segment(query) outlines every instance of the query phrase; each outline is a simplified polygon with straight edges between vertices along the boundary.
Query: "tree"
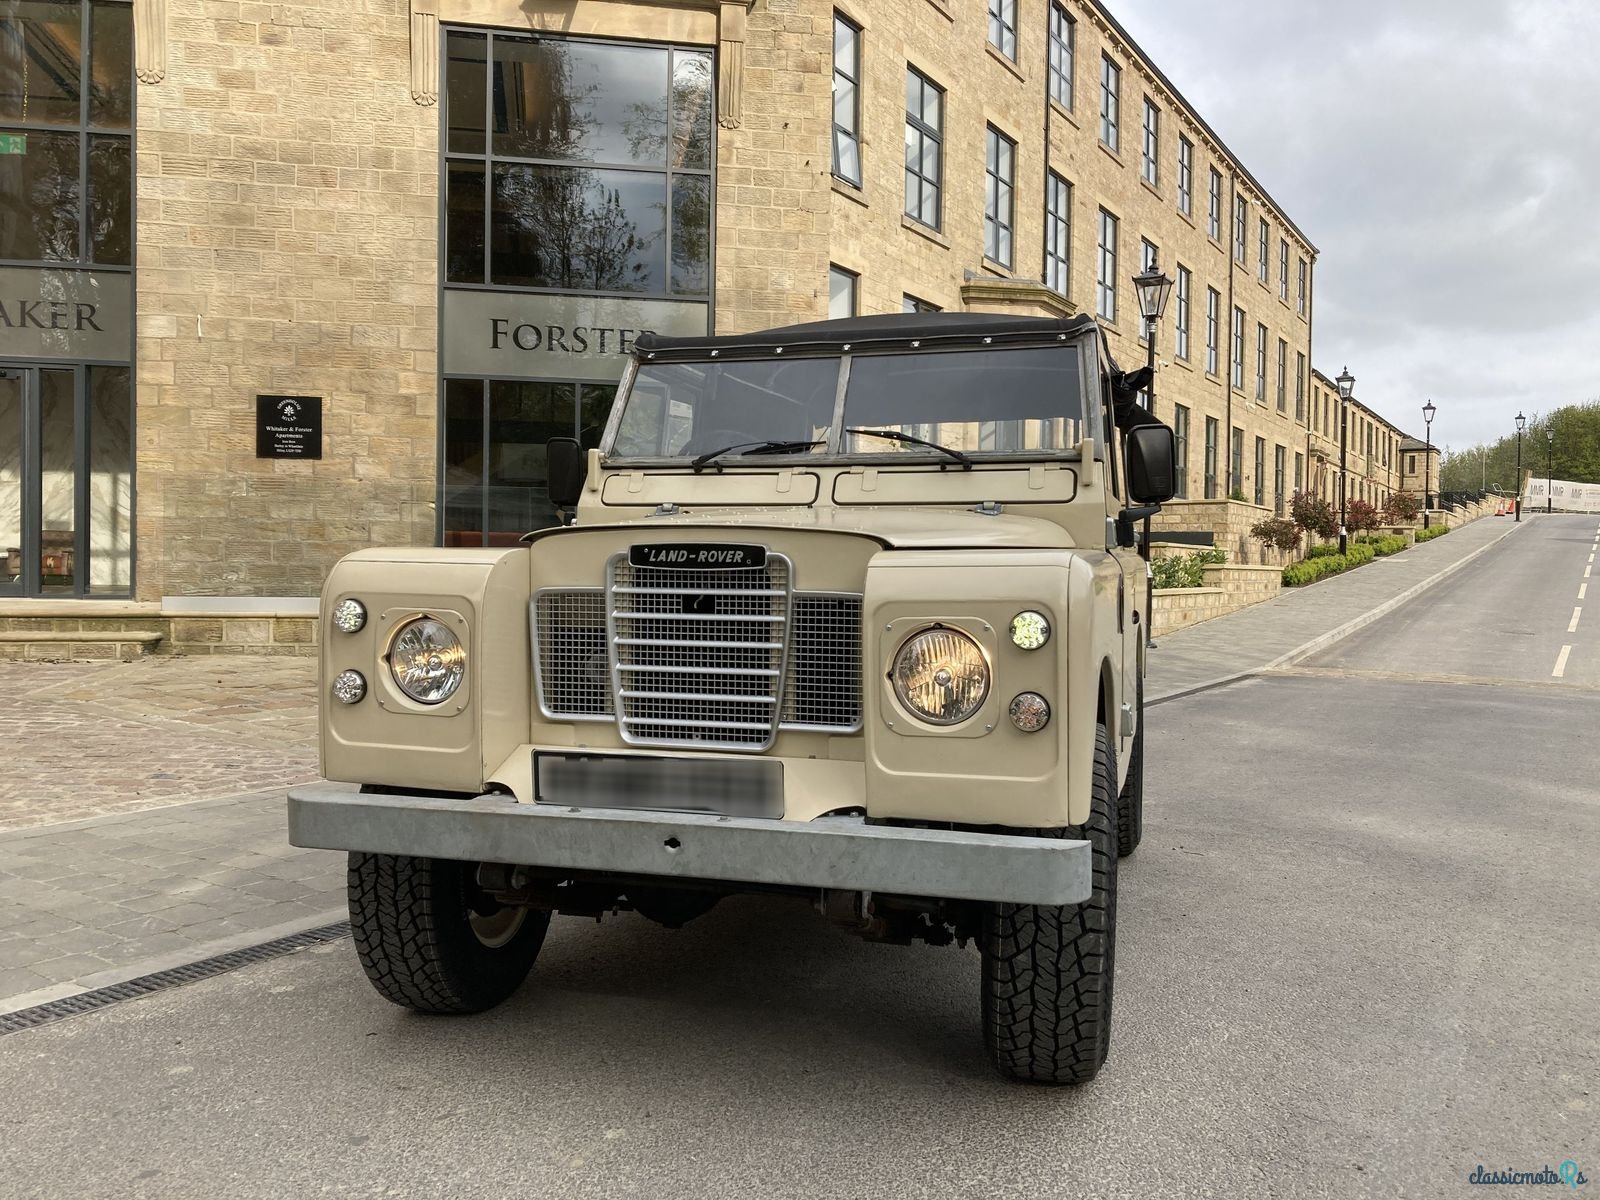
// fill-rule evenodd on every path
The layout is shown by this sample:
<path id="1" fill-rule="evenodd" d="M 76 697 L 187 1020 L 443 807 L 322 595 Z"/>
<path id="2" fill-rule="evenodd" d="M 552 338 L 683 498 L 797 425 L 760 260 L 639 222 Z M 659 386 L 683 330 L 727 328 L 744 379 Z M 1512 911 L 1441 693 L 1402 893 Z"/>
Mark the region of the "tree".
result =
<path id="1" fill-rule="evenodd" d="M 1588 483 L 1600 483 L 1600 397 L 1580 404 L 1565 405 L 1546 415 L 1531 413 L 1523 436 L 1522 461 L 1523 472 L 1542 477 L 1547 470 L 1556 478 Z M 1494 442 L 1443 452 L 1439 473 L 1438 490 L 1478 492 L 1481 487 L 1511 493 L 1516 487 L 1517 438 L 1513 431 Z M 1556 433 L 1552 443 L 1546 439 L 1547 430 Z"/>
<path id="2" fill-rule="evenodd" d="M 1382 513 L 1373 505 L 1363 500 L 1349 501 L 1346 507 L 1346 523 L 1349 530 L 1356 533 L 1376 530 L 1384 523 Z"/>
<path id="3" fill-rule="evenodd" d="M 1256 522 L 1249 530 L 1250 536 L 1268 546 L 1292 553 L 1299 548 L 1301 533 L 1295 522 L 1284 518 L 1268 518 Z"/>
<path id="4" fill-rule="evenodd" d="M 1339 527 L 1337 517 L 1330 503 L 1321 496 L 1299 491 L 1291 500 L 1290 513 L 1293 522 L 1299 529 L 1325 539 L 1337 536 Z"/>
<path id="5" fill-rule="evenodd" d="M 1382 511 L 1385 522 L 1391 525 L 1409 524 L 1416 519 L 1421 510 L 1420 498 L 1407 492 L 1402 491 L 1393 493 L 1387 498 Z"/>

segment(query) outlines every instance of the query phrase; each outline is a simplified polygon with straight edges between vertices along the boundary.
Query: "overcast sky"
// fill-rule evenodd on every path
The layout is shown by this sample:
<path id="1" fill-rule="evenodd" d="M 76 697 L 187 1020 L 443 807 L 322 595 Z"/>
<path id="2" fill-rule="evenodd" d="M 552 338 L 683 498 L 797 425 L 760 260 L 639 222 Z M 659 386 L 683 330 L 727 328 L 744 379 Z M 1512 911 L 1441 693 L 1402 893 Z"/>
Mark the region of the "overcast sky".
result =
<path id="1" fill-rule="evenodd" d="M 1331 378 L 1348 363 L 1360 399 L 1417 437 L 1424 435 L 1420 407 L 1430 396 L 1437 406 L 1434 442 L 1460 448 L 1514 431 L 1513 418 L 1600 395 L 1600 0 L 1210 0 L 1106 0 L 1112 12 L 1320 250 L 1315 279 L 1314 363 Z"/>

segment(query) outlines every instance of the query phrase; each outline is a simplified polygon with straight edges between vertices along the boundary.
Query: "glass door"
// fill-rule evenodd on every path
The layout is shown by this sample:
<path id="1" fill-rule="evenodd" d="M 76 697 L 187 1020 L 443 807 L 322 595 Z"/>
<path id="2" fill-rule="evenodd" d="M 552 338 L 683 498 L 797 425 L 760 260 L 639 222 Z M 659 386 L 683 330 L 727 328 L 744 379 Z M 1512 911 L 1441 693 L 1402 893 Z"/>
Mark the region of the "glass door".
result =
<path id="1" fill-rule="evenodd" d="M 0 594 L 72 596 L 85 594 L 81 572 L 86 556 L 82 493 L 79 369 L 68 367 L 40 367 L 0 363 Z"/>
<path id="2" fill-rule="evenodd" d="M 0 366 L 0 595 L 13 595 L 22 593 L 26 548 L 23 543 L 24 514 L 24 442 L 26 402 L 30 373 L 24 369 Z"/>

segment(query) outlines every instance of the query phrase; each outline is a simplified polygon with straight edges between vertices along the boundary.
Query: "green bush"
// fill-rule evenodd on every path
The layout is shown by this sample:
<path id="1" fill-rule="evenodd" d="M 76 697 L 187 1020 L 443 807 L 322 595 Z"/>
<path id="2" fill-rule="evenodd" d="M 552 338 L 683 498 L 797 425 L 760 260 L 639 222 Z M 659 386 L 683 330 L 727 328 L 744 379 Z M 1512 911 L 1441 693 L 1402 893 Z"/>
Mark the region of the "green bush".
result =
<path id="1" fill-rule="evenodd" d="M 1151 567 L 1154 578 L 1154 589 L 1159 590 L 1178 588 L 1192 588 L 1204 586 L 1204 568 L 1209 565 L 1219 565 L 1226 562 L 1226 554 L 1223 550 L 1212 547 L 1186 555 L 1170 556 L 1152 560 Z"/>
<path id="2" fill-rule="evenodd" d="M 1363 543 L 1354 543 L 1347 546 L 1346 558 L 1348 566 L 1355 566 L 1364 564 L 1373 560 L 1376 556 L 1375 548 L 1371 544 Z"/>
<path id="3" fill-rule="evenodd" d="M 1310 583 L 1326 575 L 1340 572 L 1346 568 L 1348 561 L 1345 557 L 1334 553 L 1289 564 L 1283 569 L 1282 580 L 1284 586 L 1298 586 Z"/>
<path id="4" fill-rule="evenodd" d="M 1436 525 L 1427 529 L 1417 530 L 1413 539 L 1418 543 L 1424 542 L 1443 535 L 1450 531 L 1450 527 L 1443 525 Z"/>
<path id="5" fill-rule="evenodd" d="M 1354 540 L 1363 545 L 1370 545 L 1378 556 L 1385 556 L 1393 554 L 1405 549 L 1408 544 L 1404 536 L 1390 534 L 1388 535 L 1364 535 Z"/>
<path id="6" fill-rule="evenodd" d="M 1339 553 L 1337 543 L 1324 543 L 1311 546 L 1307 556 L 1309 560 L 1331 556 L 1335 556 Z"/>

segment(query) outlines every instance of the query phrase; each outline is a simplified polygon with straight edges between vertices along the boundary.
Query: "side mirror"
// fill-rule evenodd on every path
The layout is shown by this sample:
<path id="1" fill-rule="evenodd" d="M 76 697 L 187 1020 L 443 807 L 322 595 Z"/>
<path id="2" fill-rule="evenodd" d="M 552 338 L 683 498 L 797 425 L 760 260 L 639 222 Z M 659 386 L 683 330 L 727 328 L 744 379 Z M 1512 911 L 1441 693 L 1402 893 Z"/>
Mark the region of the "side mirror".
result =
<path id="1" fill-rule="evenodd" d="M 548 489 L 551 502 L 559 508 L 571 508 L 577 505 L 585 481 L 586 457 L 578 441 L 571 438 L 553 438 L 546 443 L 547 459 Z"/>
<path id="2" fill-rule="evenodd" d="M 1139 504 L 1163 504 L 1176 494 L 1176 456 L 1175 435 L 1169 427 L 1159 424 L 1137 426 L 1127 432 L 1125 456 L 1129 498 Z"/>

